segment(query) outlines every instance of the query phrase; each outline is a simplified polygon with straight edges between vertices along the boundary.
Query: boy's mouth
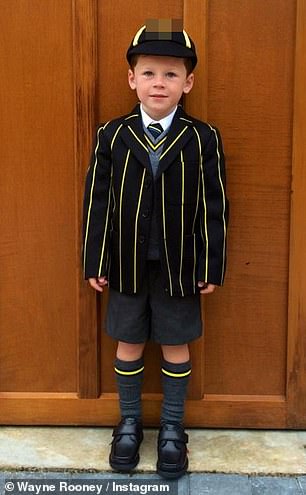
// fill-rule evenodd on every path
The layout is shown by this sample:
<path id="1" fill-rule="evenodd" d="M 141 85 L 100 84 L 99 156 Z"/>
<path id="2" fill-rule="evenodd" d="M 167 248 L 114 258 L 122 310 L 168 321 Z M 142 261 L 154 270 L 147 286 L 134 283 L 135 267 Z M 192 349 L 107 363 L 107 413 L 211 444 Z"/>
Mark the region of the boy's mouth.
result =
<path id="1" fill-rule="evenodd" d="M 167 96 L 166 95 L 156 94 L 152 94 L 151 97 L 158 98 L 166 98 Z"/>

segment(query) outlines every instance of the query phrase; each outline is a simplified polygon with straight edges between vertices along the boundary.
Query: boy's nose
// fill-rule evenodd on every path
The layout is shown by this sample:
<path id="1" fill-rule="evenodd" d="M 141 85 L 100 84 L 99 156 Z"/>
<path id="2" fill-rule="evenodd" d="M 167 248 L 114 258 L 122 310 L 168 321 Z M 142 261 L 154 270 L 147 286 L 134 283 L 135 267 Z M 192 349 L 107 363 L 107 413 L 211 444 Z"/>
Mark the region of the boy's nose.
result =
<path id="1" fill-rule="evenodd" d="M 156 77 L 154 81 L 154 86 L 157 87 L 163 87 L 164 85 L 164 81 L 162 76 L 158 77 Z"/>

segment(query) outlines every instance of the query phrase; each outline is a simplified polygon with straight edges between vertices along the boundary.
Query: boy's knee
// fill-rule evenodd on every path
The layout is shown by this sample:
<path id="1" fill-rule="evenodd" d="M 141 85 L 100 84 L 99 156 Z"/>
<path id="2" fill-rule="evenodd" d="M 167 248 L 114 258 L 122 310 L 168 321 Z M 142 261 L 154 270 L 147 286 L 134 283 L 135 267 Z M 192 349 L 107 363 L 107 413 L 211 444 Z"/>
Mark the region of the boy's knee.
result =
<path id="1" fill-rule="evenodd" d="M 189 347 L 187 343 L 186 344 L 178 345 L 161 345 L 163 357 L 166 361 L 174 363 L 179 363 L 187 361 L 190 359 Z"/>
<path id="2" fill-rule="evenodd" d="M 133 361 L 138 359 L 142 357 L 145 345 L 145 341 L 144 343 L 139 343 L 133 344 L 120 341 L 118 343 L 116 357 L 119 359 L 126 361 Z"/>

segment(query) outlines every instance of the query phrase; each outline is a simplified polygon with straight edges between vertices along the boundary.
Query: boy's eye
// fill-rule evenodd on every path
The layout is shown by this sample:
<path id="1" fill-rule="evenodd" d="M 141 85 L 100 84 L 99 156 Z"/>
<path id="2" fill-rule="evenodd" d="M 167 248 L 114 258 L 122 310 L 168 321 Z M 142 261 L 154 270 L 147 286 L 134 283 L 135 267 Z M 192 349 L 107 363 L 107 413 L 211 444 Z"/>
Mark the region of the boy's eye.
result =
<path id="1" fill-rule="evenodd" d="M 153 72 L 151 71 L 146 71 L 142 74 L 147 77 L 151 77 L 153 74 Z"/>
<path id="2" fill-rule="evenodd" d="M 167 75 L 168 78 L 172 78 L 176 77 L 176 74 L 173 72 L 168 72 Z"/>

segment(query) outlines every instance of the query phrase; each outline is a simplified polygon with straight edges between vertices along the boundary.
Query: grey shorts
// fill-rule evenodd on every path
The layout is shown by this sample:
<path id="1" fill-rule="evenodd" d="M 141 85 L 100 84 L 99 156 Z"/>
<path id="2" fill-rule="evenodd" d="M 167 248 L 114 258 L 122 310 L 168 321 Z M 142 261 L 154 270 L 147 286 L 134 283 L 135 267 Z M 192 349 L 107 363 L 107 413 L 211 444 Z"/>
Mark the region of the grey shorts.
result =
<path id="1" fill-rule="evenodd" d="M 110 288 L 106 324 L 106 330 L 109 335 L 116 340 L 131 343 L 143 343 L 150 339 L 160 344 L 167 345 L 181 345 L 196 339 L 202 335 L 202 325 L 201 318 L 200 297 L 198 293 L 194 295 L 182 297 L 169 296 L 163 285 L 159 261 L 148 261 L 146 278 L 140 293 L 133 295 L 123 294 Z"/>

